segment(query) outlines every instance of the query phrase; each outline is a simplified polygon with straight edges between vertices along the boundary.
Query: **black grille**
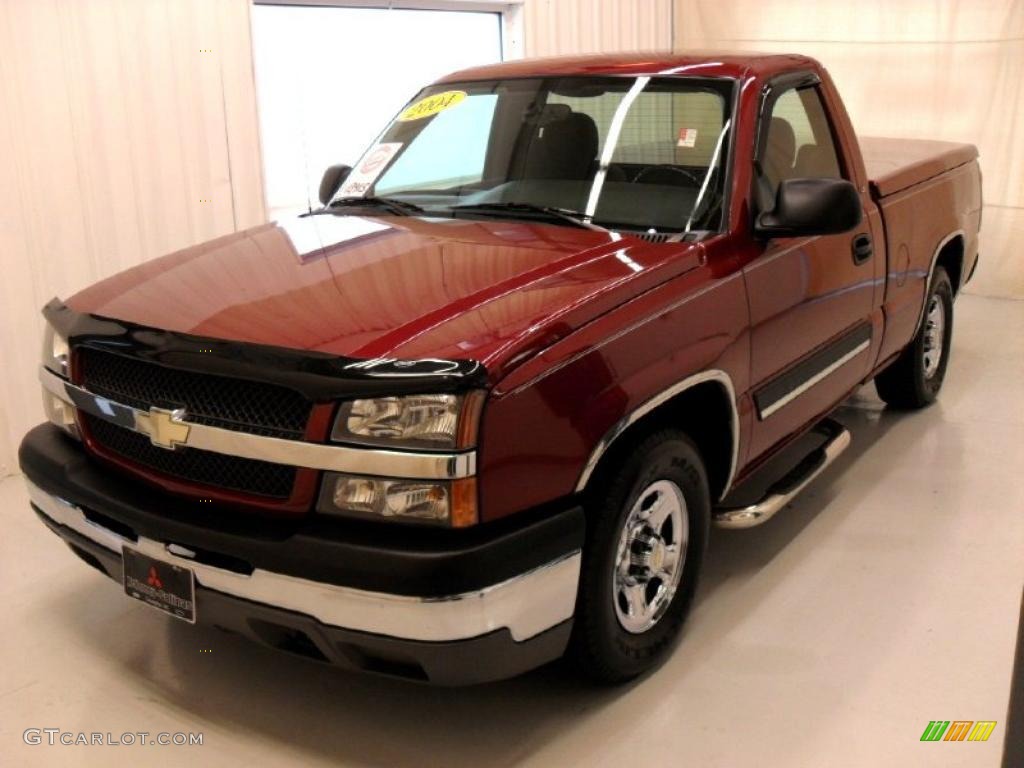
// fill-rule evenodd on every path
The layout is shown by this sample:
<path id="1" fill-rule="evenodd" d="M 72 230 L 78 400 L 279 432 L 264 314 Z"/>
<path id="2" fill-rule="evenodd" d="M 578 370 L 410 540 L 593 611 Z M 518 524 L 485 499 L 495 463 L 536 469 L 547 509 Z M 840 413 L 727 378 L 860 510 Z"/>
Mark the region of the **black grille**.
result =
<path id="1" fill-rule="evenodd" d="M 171 409 L 185 407 L 188 421 L 196 423 L 255 434 L 290 439 L 302 438 L 311 410 L 311 402 L 298 392 L 276 385 L 168 368 L 156 364 L 86 347 L 79 347 L 76 359 L 82 385 L 91 392 L 132 407 L 147 410 L 152 406 Z"/>
<path id="2" fill-rule="evenodd" d="M 289 499 L 295 481 L 296 469 L 289 466 L 254 460 L 191 448 L 180 447 L 173 451 L 154 446 L 148 437 L 83 413 L 79 416 L 85 420 L 86 428 L 93 439 L 109 452 L 163 474 L 183 480 L 246 493 L 280 499 Z"/>

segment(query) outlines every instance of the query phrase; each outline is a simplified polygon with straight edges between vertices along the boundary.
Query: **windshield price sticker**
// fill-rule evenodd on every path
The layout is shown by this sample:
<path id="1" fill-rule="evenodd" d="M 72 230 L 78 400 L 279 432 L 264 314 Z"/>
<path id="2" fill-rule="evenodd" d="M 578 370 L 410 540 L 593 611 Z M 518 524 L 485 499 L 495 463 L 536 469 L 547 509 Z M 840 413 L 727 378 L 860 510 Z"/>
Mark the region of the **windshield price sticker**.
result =
<path id="1" fill-rule="evenodd" d="M 367 192 L 403 145 L 401 142 L 392 142 L 379 144 L 367 154 L 346 180 L 340 192 L 340 197 L 362 196 Z"/>
<path id="2" fill-rule="evenodd" d="M 693 128 L 680 128 L 677 144 L 678 147 L 689 148 L 695 147 L 698 133 L 697 129 Z"/>
<path id="3" fill-rule="evenodd" d="M 456 90 L 444 92 L 425 97 L 407 108 L 398 117 L 398 122 L 414 121 L 435 115 L 460 103 L 467 95 L 465 91 Z"/>

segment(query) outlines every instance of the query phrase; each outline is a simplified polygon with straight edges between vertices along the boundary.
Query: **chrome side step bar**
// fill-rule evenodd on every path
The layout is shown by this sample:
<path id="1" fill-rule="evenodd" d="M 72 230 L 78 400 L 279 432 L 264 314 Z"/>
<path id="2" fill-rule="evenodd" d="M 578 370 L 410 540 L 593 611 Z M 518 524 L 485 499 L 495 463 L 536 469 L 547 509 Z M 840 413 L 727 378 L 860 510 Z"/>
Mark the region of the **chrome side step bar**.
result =
<path id="1" fill-rule="evenodd" d="M 718 527 L 732 529 L 748 528 L 759 525 L 769 520 L 833 462 L 851 443 L 851 435 L 847 429 L 834 420 L 826 419 L 813 429 L 826 434 L 829 440 L 809 454 L 781 479 L 769 488 L 765 497 L 753 505 L 741 507 L 718 507 L 713 511 L 714 521 Z"/>

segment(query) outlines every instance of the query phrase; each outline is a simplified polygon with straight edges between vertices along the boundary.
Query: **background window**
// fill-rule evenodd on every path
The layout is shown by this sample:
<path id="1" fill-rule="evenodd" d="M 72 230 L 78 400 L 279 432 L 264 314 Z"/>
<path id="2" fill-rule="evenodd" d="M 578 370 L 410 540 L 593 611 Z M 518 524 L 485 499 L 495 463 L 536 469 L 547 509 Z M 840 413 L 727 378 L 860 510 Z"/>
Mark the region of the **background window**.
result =
<path id="1" fill-rule="evenodd" d="M 354 164 L 405 103 L 425 85 L 452 71 L 502 60 L 501 17 L 499 13 L 339 7 L 280 6 L 259 4 L 252 7 L 253 47 L 267 203 L 271 219 L 305 209 L 311 200 L 315 205 L 322 171 L 332 163 Z"/>

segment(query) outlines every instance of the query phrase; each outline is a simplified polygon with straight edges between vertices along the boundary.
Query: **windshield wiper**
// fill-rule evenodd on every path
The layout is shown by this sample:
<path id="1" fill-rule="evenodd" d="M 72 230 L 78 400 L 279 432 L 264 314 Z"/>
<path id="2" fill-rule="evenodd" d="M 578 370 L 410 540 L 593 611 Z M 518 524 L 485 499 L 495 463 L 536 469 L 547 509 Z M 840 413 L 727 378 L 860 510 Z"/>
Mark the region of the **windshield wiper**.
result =
<path id="1" fill-rule="evenodd" d="M 566 222 L 581 228 L 602 231 L 608 231 L 606 229 L 589 221 L 584 213 L 567 209 L 524 202 L 485 202 L 481 203 L 472 203 L 450 206 L 451 211 L 464 211 L 474 213 L 500 212 L 538 214 L 547 218 Z"/>
<path id="2" fill-rule="evenodd" d="M 420 206 L 412 203 L 388 197 L 370 196 L 366 197 L 347 197 L 333 201 L 326 207 L 312 213 L 326 213 L 345 208 L 379 208 L 395 215 L 413 215 L 423 213 L 424 209 Z"/>

